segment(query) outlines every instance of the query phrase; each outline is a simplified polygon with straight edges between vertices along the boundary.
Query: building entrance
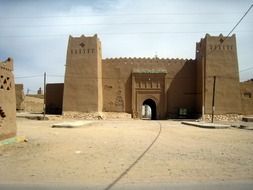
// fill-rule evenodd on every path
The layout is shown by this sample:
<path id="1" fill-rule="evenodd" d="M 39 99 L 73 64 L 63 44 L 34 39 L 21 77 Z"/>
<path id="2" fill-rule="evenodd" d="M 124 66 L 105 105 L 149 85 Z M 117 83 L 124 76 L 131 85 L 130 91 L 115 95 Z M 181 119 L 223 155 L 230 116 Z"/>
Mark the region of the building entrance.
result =
<path id="1" fill-rule="evenodd" d="M 154 101 L 151 99 L 147 99 L 143 102 L 142 109 L 142 119 L 146 119 L 155 120 L 156 118 L 156 105 L 155 101 Z"/>
<path id="2" fill-rule="evenodd" d="M 166 72 L 162 71 L 144 70 L 145 71 L 139 70 L 135 71 L 133 71 L 132 76 L 132 110 L 133 118 L 148 119 L 154 120 L 157 119 L 165 119 L 166 117 L 166 108 L 167 102 L 166 104 L 165 82 L 165 78 Z"/>

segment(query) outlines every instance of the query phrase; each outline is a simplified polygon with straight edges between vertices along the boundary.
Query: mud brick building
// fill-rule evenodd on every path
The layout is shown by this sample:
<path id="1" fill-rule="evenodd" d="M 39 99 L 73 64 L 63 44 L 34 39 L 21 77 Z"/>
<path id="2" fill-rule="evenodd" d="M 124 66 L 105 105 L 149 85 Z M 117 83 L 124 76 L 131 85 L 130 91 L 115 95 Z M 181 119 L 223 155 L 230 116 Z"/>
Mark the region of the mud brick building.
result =
<path id="1" fill-rule="evenodd" d="M 16 135 L 16 110 L 15 91 L 15 87 L 14 78 L 12 73 L 13 69 L 13 61 L 10 57 L 5 61 L 0 61 L 0 140 L 4 140 L 3 139 L 12 137 Z"/>
<path id="2" fill-rule="evenodd" d="M 241 83 L 240 84 L 241 94 L 242 100 L 241 98 L 242 102 L 242 113 L 246 115 L 253 115 L 253 79 L 250 80 L 246 81 L 245 81 Z"/>
<path id="3" fill-rule="evenodd" d="M 236 43 L 236 35 L 227 38 L 222 35 L 216 36 L 207 35 L 196 44 L 196 59 L 161 59 L 157 57 L 151 58 L 118 58 L 102 59 L 102 52 L 101 43 L 97 35 L 89 37 L 74 37 L 70 36 L 68 45 L 63 98 L 63 112 L 73 111 L 78 112 L 123 112 L 130 113 L 135 118 L 142 118 L 142 105 L 148 105 L 151 107 L 153 119 L 160 119 L 184 117 L 198 117 L 205 114 L 210 114 L 212 110 L 213 87 L 215 77 L 215 114 L 241 114 L 242 110 L 239 77 Z"/>
<path id="4" fill-rule="evenodd" d="M 23 84 L 15 84 L 15 88 L 16 100 L 16 110 L 19 111 L 24 111 L 25 107 L 24 100 L 25 99 L 24 90 Z"/>

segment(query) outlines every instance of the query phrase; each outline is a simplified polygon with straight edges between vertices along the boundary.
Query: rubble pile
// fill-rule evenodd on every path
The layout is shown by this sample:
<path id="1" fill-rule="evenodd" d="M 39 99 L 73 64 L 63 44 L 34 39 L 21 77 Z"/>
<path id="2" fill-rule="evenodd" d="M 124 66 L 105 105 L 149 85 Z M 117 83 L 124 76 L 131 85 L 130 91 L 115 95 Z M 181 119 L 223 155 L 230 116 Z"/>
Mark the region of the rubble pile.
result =
<path id="1" fill-rule="evenodd" d="M 66 119 L 70 119 L 87 120 L 97 120 L 114 119 L 131 119 L 131 114 L 119 112 L 90 112 L 86 113 L 78 112 L 67 112 L 62 115 L 56 116 L 49 116 L 50 121 L 51 120 Z"/>
<path id="2" fill-rule="evenodd" d="M 217 121 L 232 121 L 230 122 L 234 121 L 238 121 L 241 120 L 242 116 L 243 115 L 235 114 L 222 114 L 218 115 L 214 115 L 214 120 Z M 211 114 L 207 114 L 203 117 L 205 117 L 205 121 L 211 121 L 212 116 Z"/>

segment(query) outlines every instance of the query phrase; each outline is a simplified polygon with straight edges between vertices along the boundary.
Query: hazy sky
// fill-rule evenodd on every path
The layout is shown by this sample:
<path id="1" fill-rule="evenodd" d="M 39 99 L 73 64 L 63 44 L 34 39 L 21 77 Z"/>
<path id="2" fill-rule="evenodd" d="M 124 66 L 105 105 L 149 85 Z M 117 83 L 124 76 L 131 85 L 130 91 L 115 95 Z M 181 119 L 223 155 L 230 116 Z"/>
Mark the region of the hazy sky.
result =
<path id="1" fill-rule="evenodd" d="M 8 57 L 14 58 L 16 83 L 24 83 L 26 89 L 34 91 L 43 86 L 43 72 L 47 72 L 48 76 L 48 82 L 63 82 L 65 67 L 67 44 L 69 35 L 78 36 L 82 34 L 87 35 L 92 35 L 97 33 L 102 43 L 102 50 L 103 58 L 116 57 L 153 57 L 155 56 L 167 58 L 195 58 L 195 44 L 207 33 L 214 35 L 220 34 L 227 35 L 229 32 L 252 4 L 252 0 L 143 0 L 47 0 L 0 0 L 0 59 L 4 60 Z M 241 80 L 246 80 L 253 77 L 253 69 L 244 70 L 253 66 L 253 8 L 234 32 L 237 38 L 237 44 L 239 67 Z"/>

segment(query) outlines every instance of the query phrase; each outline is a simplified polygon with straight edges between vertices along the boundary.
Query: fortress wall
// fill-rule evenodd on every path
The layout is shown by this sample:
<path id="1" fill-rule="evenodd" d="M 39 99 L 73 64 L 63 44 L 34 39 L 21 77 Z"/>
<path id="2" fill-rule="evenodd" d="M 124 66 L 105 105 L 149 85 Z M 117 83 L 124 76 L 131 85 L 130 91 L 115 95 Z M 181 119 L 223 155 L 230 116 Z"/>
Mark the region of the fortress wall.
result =
<path id="1" fill-rule="evenodd" d="M 10 58 L 6 59 L 8 60 L 1 62 L 0 60 L 0 140 L 1 140 L 12 137 L 16 135 L 17 128 L 16 127 L 16 107 L 15 88 L 14 77 L 12 72 L 13 70 L 13 60 Z"/>
<path id="2" fill-rule="evenodd" d="M 222 35 L 214 37 L 207 34 L 204 40 L 205 42 L 204 47 L 204 57 L 205 61 L 204 63 L 205 73 L 204 77 L 205 83 L 205 113 L 209 115 L 212 111 L 212 102 L 213 92 L 214 76 L 216 76 L 215 106 L 215 114 L 226 114 L 241 113 L 241 100 L 239 80 L 239 76 L 237 56 L 236 43 L 236 39 L 234 35 L 225 39 Z"/>
<path id="3" fill-rule="evenodd" d="M 165 87 L 167 92 L 168 104 L 168 112 L 175 115 L 178 111 L 179 106 L 194 109 L 195 105 L 195 99 L 194 101 L 195 93 L 195 60 L 175 59 L 144 58 L 112 58 L 102 60 L 102 68 L 103 72 L 102 76 L 103 80 L 103 91 L 104 111 L 120 111 L 130 113 L 132 112 L 132 107 L 131 92 L 132 94 L 131 74 L 133 69 L 163 70 L 167 70 L 166 81 L 167 86 Z"/>
<path id="4" fill-rule="evenodd" d="M 167 67 L 167 71 L 172 70 L 176 73 L 172 75 L 167 75 L 167 90 L 168 88 L 167 95 L 168 99 L 167 101 L 168 107 L 167 105 L 168 109 L 167 111 L 169 116 L 173 118 L 177 117 L 180 108 L 184 108 L 187 109 L 187 114 L 191 116 L 191 117 L 195 117 L 196 109 L 196 100 L 195 102 L 196 96 L 196 64 L 195 60 L 187 60 L 183 63 L 180 63 L 180 64 L 169 67 Z"/>
<path id="5" fill-rule="evenodd" d="M 214 36 L 207 35 L 196 44 L 196 60 L 178 59 L 162 59 L 157 57 L 151 58 L 112 58 L 102 60 L 101 47 L 100 41 L 95 34 L 92 38 L 83 36 L 75 38 L 70 36 L 67 54 L 67 59 L 64 89 L 63 111 L 78 111 L 82 112 L 105 111 L 123 112 L 132 113 L 132 77 L 131 75 L 133 70 L 146 70 L 151 73 L 160 70 L 167 71 L 165 78 L 165 90 L 166 104 L 166 110 L 168 117 L 177 117 L 180 108 L 186 108 L 188 116 L 201 114 L 204 109 L 204 114 L 210 114 L 212 110 L 213 79 L 216 75 L 216 89 L 215 100 L 216 114 L 241 113 L 241 102 L 236 44 L 235 34 L 230 37 Z M 148 87 L 145 92 L 148 93 Z"/>
<path id="6" fill-rule="evenodd" d="M 196 43 L 196 98 L 195 96 L 196 104 L 196 112 L 200 115 L 201 115 L 203 107 L 204 95 L 204 75 L 203 53 L 203 52 L 201 49 L 201 48 L 200 44 L 203 43 L 203 39 L 200 39 L 202 40 L 198 43 Z M 204 45 L 205 44 L 202 44 L 202 49 Z"/>
<path id="7" fill-rule="evenodd" d="M 253 79 L 251 79 L 251 80 L 243 82 L 240 83 L 241 98 L 242 108 L 242 114 L 249 115 L 253 115 Z"/>
<path id="8" fill-rule="evenodd" d="M 24 96 L 23 84 L 15 84 L 15 88 L 16 102 L 16 110 L 19 110 L 20 111 L 25 109 L 24 104 L 25 94 Z"/>
<path id="9" fill-rule="evenodd" d="M 102 111 L 102 91 L 101 84 L 102 86 L 101 71 L 101 44 L 99 38 L 95 35 L 91 37 L 80 36 L 82 37 L 69 37 L 69 41 L 68 45 L 66 65 L 65 76 L 64 89 L 63 108 L 63 112 L 71 111 L 86 112 L 97 112 Z"/>

